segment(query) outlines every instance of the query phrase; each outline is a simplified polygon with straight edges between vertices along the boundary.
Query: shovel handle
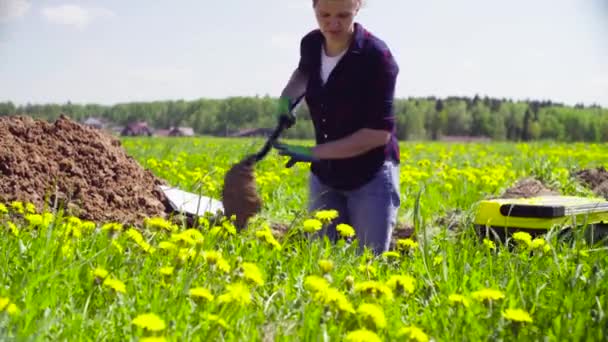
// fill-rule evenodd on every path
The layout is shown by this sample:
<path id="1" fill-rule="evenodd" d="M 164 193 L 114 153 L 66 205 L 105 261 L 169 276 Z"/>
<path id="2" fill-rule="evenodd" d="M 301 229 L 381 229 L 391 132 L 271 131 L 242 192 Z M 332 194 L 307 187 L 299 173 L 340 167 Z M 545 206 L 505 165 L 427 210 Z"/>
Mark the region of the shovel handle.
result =
<path id="1" fill-rule="evenodd" d="M 263 147 L 255 156 L 256 162 L 264 158 L 272 148 L 272 144 L 277 140 L 280 135 L 287 127 L 283 121 L 279 120 L 275 128 L 265 143 Z M 289 112 L 293 111 L 296 106 L 300 103 L 304 96 L 303 94 L 289 107 Z"/>

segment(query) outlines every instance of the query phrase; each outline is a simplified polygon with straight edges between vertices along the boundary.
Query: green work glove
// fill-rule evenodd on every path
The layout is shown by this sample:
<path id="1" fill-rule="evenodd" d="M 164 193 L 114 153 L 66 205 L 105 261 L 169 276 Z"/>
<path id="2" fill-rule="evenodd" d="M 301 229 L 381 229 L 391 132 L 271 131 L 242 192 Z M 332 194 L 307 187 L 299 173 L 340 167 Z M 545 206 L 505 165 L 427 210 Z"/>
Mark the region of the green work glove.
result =
<path id="1" fill-rule="evenodd" d="M 295 124 L 296 118 L 294 114 L 290 111 L 291 103 L 290 99 L 282 96 L 279 100 L 277 111 L 279 116 L 278 120 L 285 128 L 289 128 Z"/>
<path id="2" fill-rule="evenodd" d="M 279 155 L 285 156 L 289 156 L 290 158 L 286 165 L 287 168 L 290 168 L 298 162 L 314 162 L 319 160 L 313 156 L 311 147 L 283 144 L 276 142 L 274 142 L 272 146 L 278 150 Z"/>

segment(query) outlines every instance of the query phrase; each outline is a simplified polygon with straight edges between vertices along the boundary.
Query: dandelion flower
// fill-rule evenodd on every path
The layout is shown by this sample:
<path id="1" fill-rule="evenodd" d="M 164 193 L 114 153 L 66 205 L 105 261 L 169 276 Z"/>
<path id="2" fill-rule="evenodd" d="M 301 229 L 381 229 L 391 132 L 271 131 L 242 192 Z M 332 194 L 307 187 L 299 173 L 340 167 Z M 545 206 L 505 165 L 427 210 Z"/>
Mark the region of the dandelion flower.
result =
<path id="1" fill-rule="evenodd" d="M 509 320 L 516 322 L 523 322 L 532 323 L 532 319 L 528 312 L 524 310 L 520 309 L 506 309 L 502 314 L 503 317 Z"/>
<path id="2" fill-rule="evenodd" d="M 243 275 L 245 279 L 259 286 L 265 285 L 264 284 L 264 280 L 261 272 L 256 264 L 247 262 L 241 263 L 241 267 L 243 271 Z"/>
<path id="3" fill-rule="evenodd" d="M 153 313 L 147 313 L 145 314 L 141 314 L 132 320 L 132 324 L 149 331 L 156 332 L 164 330 L 166 327 L 165 321 L 155 314 Z"/>
<path id="4" fill-rule="evenodd" d="M 382 257 L 386 258 L 384 259 L 389 259 L 389 260 L 393 259 L 398 260 L 401 256 L 398 252 L 392 251 L 387 251 L 382 253 Z"/>
<path id="5" fill-rule="evenodd" d="M 12 201 L 10 205 L 12 211 L 19 214 L 23 214 L 25 213 L 25 209 L 23 203 L 20 201 Z"/>
<path id="6" fill-rule="evenodd" d="M 375 304 L 366 303 L 362 303 L 357 310 L 357 314 L 362 320 L 368 324 L 373 326 L 377 330 L 383 329 L 387 326 L 386 319 L 384 313 L 382 309 L 379 305 Z"/>
<path id="7" fill-rule="evenodd" d="M 392 275 L 387 282 L 388 287 L 398 292 L 413 293 L 415 289 L 415 279 L 408 275 Z"/>
<path id="8" fill-rule="evenodd" d="M 174 268 L 170 266 L 164 266 L 166 267 L 162 267 L 158 270 L 162 275 L 167 276 L 173 275 Z"/>
<path id="9" fill-rule="evenodd" d="M 333 209 L 331 210 L 320 210 L 315 213 L 315 218 L 321 221 L 322 222 L 328 223 L 337 218 L 339 215 L 338 211 Z"/>
<path id="10" fill-rule="evenodd" d="M 323 260 L 319 260 L 318 264 L 324 274 L 329 273 L 333 270 L 334 265 L 333 261 L 325 259 L 321 259 Z"/>
<path id="11" fill-rule="evenodd" d="M 314 275 L 311 276 L 307 276 L 304 281 L 304 287 L 309 290 L 314 292 L 322 290 L 328 288 L 330 285 L 326 278 Z"/>
<path id="12" fill-rule="evenodd" d="M 354 277 L 350 275 L 349 275 L 344 278 L 344 282 L 347 288 L 350 289 L 354 286 Z"/>
<path id="13" fill-rule="evenodd" d="M 114 291 L 122 293 L 126 293 L 126 288 L 125 284 L 121 281 L 117 279 L 110 278 L 106 278 L 103 283 L 103 285 L 113 289 Z"/>
<path id="14" fill-rule="evenodd" d="M 420 328 L 414 326 L 410 326 L 408 327 L 404 327 L 399 330 L 398 335 L 400 337 L 407 337 L 412 340 L 419 342 L 428 342 L 429 338 L 427 334 L 423 332 Z"/>
<path id="15" fill-rule="evenodd" d="M 347 298 L 344 293 L 337 289 L 332 287 L 327 287 L 319 290 L 314 293 L 313 297 L 315 301 L 323 304 L 335 310 L 340 312 L 351 313 L 356 313 L 352 305 Z"/>
<path id="16" fill-rule="evenodd" d="M 464 296 L 460 294 L 451 294 L 450 296 L 449 294 L 448 301 L 452 304 L 461 304 L 466 307 L 470 306 L 469 305 L 469 302 L 467 298 Z"/>
<path id="17" fill-rule="evenodd" d="M 352 331 L 347 334 L 345 338 L 345 341 L 350 342 L 382 342 L 382 341 L 378 335 L 374 332 L 366 329 L 360 329 L 358 330 Z"/>
<path id="18" fill-rule="evenodd" d="M 94 269 L 93 274 L 95 278 L 102 280 L 106 278 L 108 276 L 109 272 L 103 268 L 102 268 L 99 267 Z"/>
<path id="19" fill-rule="evenodd" d="M 138 341 L 143 342 L 166 342 L 166 338 L 162 336 L 149 336 L 147 337 L 143 337 Z"/>
<path id="20" fill-rule="evenodd" d="M 257 238 L 265 242 L 274 248 L 278 250 L 282 249 L 280 245 L 273 235 L 270 229 L 266 228 L 261 230 L 256 231 L 256 238 Z"/>
<path id="21" fill-rule="evenodd" d="M 213 301 L 214 297 L 212 293 L 208 289 L 201 287 L 197 287 L 195 288 L 191 288 L 189 291 L 190 296 L 197 299 L 203 299 L 209 301 Z"/>
<path id="22" fill-rule="evenodd" d="M 0 215 L 4 215 L 8 213 L 8 209 L 7 208 L 4 204 L 0 203 Z"/>
<path id="23" fill-rule="evenodd" d="M 7 224 L 9 230 L 15 237 L 19 237 L 20 233 L 20 231 L 16 225 L 13 222 L 9 221 L 5 223 Z"/>
<path id="24" fill-rule="evenodd" d="M 124 228 L 122 224 L 120 223 L 116 223 L 112 222 L 110 223 L 105 223 L 101 228 L 102 231 L 108 231 L 112 233 L 114 233 L 121 232 L 123 229 Z"/>
<path id="25" fill-rule="evenodd" d="M 239 283 L 241 282 L 227 285 L 227 291 L 223 294 L 218 297 L 218 301 L 221 303 L 234 304 L 241 306 L 245 306 L 251 303 L 252 299 L 251 293 L 248 287 L 243 283 Z"/>
<path id="26" fill-rule="evenodd" d="M 355 285 L 355 291 L 361 293 L 369 295 L 375 298 L 382 298 L 388 300 L 393 300 L 393 295 L 392 290 L 387 286 L 379 282 L 375 281 L 364 281 Z"/>
<path id="27" fill-rule="evenodd" d="M 532 242 L 532 238 L 530 234 L 526 232 L 520 232 L 515 232 L 513 235 L 513 239 L 519 243 L 528 246 L 530 246 Z"/>
<path id="28" fill-rule="evenodd" d="M 159 249 L 170 252 L 173 251 L 174 251 L 178 248 L 177 247 L 174 243 L 167 241 L 161 241 L 158 246 Z"/>
<path id="29" fill-rule="evenodd" d="M 491 240 L 487 238 L 484 238 L 483 243 L 485 247 L 491 250 L 495 250 L 496 248 L 496 247 L 495 243 Z"/>
<path id="30" fill-rule="evenodd" d="M 546 246 L 546 242 L 544 239 L 540 238 L 536 238 L 532 240 L 530 246 L 531 249 L 542 249 Z"/>
<path id="31" fill-rule="evenodd" d="M 13 303 L 11 303 L 7 306 L 6 311 L 9 315 L 17 315 L 21 312 L 20 311 L 17 306 Z"/>
<path id="32" fill-rule="evenodd" d="M 161 217 L 153 217 L 151 218 L 145 218 L 144 221 L 144 225 L 150 228 L 158 229 L 167 231 L 172 232 L 177 230 L 177 226 Z"/>
<path id="33" fill-rule="evenodd" d="M 505 298 L 505 297 L 504 293 L 498 290 L 492 289 L 481 289 L 483 290 L 476 291 L 472 293 L 472 297 L 477 300 L 481 301 L 488 300 L 497 300 Z"/>
<path id="34" fill-rule="evenodd" d="M 349 238 L 353 237 L 357 234 L 356 233 L 353 227 L 350 225 L 343 223 L 341 223 L 336 226 L 336 229 L 339 235 L 344 238 Z"/>
<path id="35" fill-rule="evenodd" d="M 414 250 L 418 247 L 418 243 L 413 240 L 409 238 L 405 239 L 398 239 L 397 242 L 397 247 L 399 250 L 403 250 L 407 251 L 410 250 Z"/>
<path id="36" fill-rule="evenodd" d="M 305 232 L 309 233 L 313 233 L 318 231 L 321 230 L 323 225 L 322 222 L 316 219 L 308 219 L 303 222 L 304 230 Z"/>

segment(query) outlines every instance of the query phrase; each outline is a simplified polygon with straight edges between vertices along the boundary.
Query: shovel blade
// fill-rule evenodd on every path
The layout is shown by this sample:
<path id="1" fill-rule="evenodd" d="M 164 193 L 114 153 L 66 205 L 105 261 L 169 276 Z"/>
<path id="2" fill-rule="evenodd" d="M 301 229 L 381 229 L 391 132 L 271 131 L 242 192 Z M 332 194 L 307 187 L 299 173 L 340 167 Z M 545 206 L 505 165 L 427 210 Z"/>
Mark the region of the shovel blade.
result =
<path id="1" fill-rule="evenodd" d="M 190 215 L 203 216 L 207 213 L 214 215 L 219 214 L 223 214 L 224 210 L 223 203 L 216 199 L 184 191 L 174 187 L 166 186 L 161 186 L 160 188 L 163 192 L 169 203 L 174 210 L 178 212 L 185 213 Z"/>

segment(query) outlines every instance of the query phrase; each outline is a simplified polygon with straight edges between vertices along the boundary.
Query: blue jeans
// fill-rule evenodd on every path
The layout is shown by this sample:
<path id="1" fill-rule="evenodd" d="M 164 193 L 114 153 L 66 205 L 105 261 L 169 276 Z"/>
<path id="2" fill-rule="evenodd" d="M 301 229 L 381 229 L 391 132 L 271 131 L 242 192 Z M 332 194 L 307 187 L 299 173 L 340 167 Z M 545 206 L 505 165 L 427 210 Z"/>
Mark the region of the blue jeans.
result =
<path id="1" fill-rule="evenodd" d="M 321 231 L 321 235 L 327 236 L 331 241 L 335 242 L 337 238 L 336 226 L 340 223 L 346 223 L 352 226 L 355 230 L 360 249 L 368 247 L 377 255 L 388 250 L 392 233 L 396 224 L 398 208 L 401 204 L 399 182 L 399 165 L 391 161 L 387 161 L 368 183 L 355 190 L 343 191 L 334 189 L 322 183 L 314 174 L 310 173 L 309 186 L 309 211 L 336 209 L 339 213 L 339 217 Z"/>

